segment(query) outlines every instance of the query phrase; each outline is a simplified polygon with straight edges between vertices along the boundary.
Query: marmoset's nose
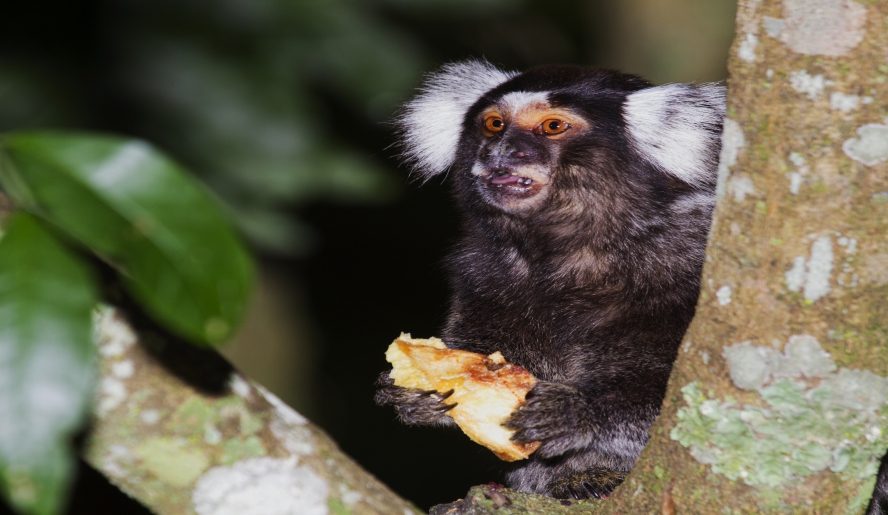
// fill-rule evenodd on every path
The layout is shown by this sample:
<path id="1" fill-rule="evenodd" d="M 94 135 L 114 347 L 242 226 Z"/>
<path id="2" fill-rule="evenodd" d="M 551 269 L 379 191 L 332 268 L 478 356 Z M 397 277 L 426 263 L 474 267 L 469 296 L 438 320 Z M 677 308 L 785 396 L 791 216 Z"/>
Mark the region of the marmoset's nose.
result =
<path id="1" fill-rule="evenodd" d="M 522 134 L 509 134 L 492 153 L 493 161 L 496 167 L 509 168 L 525 165 L 536 162 L 541 162 L 545 161 L 548 155 L 545 146 L 536 141 L 532 134 Z"/>

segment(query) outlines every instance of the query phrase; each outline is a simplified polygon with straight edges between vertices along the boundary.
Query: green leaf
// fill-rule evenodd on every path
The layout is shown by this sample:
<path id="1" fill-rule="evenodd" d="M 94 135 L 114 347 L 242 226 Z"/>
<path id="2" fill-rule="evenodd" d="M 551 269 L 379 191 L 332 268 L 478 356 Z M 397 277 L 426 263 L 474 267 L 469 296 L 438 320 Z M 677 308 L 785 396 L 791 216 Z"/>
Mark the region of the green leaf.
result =
<path id="1" fill-rule="evenodd" d="M 218 343 L 230 335 L 244 311 L 252 279 L 252 261 L 213 198 L 178 166 L 145 142 L 100 135 L 30 132 L 9 134 L 1 141 L 7 156 L 0 168 L 0 183 L 20 205 L 43 217 L 117 267 L 123 276 L 126 287 L 153 317 L 173 331 L 197 343 Z"/>
<path id="2" fill-rule="evenodd" d="M 88 269 L 30 215 L 19 213 L 11 219 L 0 242 L 0 488 L 10 503 L 22 512 L 40 515 L 49 515 L 61 512 L 73 468 L 70 439 L 80 426 L 88 410 L 93 384 L 95 358 L 91 332 L 91 311 L 97 302 L 93 282 Z"/>

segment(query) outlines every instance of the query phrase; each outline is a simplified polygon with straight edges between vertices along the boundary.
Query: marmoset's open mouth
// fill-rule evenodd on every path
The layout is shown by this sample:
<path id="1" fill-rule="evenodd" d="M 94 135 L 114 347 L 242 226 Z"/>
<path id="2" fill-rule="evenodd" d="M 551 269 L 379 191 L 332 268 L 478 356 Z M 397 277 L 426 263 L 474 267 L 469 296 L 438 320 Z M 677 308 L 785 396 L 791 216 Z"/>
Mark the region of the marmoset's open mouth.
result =
<path id="1" fill-rule="evenodd" d="M 520 176 L 513 172 L 502 170 L 492 172 L 487 178 L 488 183 L 497 187 L 501 187 L 505 185 L 510 185 L 514 184 L 522 186 L 530 186 L 534 181 L 529 178 Z"/>
<path id="2" fill-rule="evenodd" d="M 489 203 L 510 212 L 516 212 L 531 208 L 536 205 L 543 199 L 548 188 L 549 178 L 543 171 L 534 166 L 524 166 L 514 168 L 508 167 L 489 169 L 478 174 L 476 185 L 483 198 Z"/>
<path id="3" fill-rule="evenodd" d="M 542 184 L 537 180 L 522 175 L 515 171 L 509 170 L 493 170 L 482 178 L 487 189 L 500 194 L 524 197 L 532 196 L 540 191 Z"/>

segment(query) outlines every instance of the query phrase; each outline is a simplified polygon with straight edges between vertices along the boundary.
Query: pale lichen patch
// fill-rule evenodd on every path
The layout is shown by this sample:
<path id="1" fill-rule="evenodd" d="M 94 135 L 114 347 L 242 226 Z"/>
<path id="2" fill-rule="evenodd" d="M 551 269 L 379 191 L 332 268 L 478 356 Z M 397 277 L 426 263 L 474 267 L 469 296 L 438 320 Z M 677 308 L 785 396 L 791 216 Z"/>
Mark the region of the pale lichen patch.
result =
<path id="1" fill-rule="evenodd" d="M 806 260 L 804 256 L 798 256 L 794 258 L 792 267 L 785 274 L 785 280 L 789 290 L 795 292 L 799 292 L 804 284 L 805 276 L 805 268 Z"/>
<path id="2" fill-rule="evenodd" d="M 308 467 L 298 466 L 296 458 L 281 459 L 266 457 L 245 459 L 229 466 L 215 467 L 203 474 L 192 492 L 193 509 L 200 515 L 327 515 L 329 511 L 327 501 L 329 486 L 326 480 Z"/>
<path id="3" fill-rule="evenodd" d="M 101 379 L 98 390 L 99 398 L 97 409 L 97 416 L 102 417 L 117 407 L 126 400 L 128 393 L 126 387 L 122 381 L 111 377 L 106 377 Z"/>
<path id="4" fill-rule="evenodd" d="M 804 158 L 799 152 L 791 152 L 789 155 L 789 159 L 799 170 L 795 172 L 791 172 L 787 174 L 790 180 L 790 193 L 794 195 L 798 194 L 805 177 L 810 174 L 810 168 L 806 163 Z"/>
<path id="5" fill-rule="evenodd" d="M 812 245 L 810 258 L 807 263 L 806 278 L 804 289 L 804 295 L 806 300 L 813 302 L 824 296 L 831 290 L 830 283 L 831 274 L 833 269 L 833 261 L 834 257 L 831 239 L 829 236 L 824 236 L 817 239 Z"/>
<path id="6" fill-rule="evenodd" d="M 223 436 L 221 431 L 216 427 L 212 425 L 208 425 L 204 430 L 204 441 L 211 445 L 215 445 L 222 441 Z"/>
<path id="7" fill-rule="evenodd" d="M 753 346 L 749 340 L 724 348 L 723 355 L 729 365 L 730 377 L 737 387 L 743 389 L 760 389 L 770 377 L 775 361 L 779 359 L 777 351 L 764 347 Z"/>
<path id="8" fill-rule="evenodd" d="M 783 354 L 772 348 L 756 346 L 747 341 L 725 347 L 723 351 L 723 356 L 728 364 L 731 379 L 738 388 L 756 391 L 776 377 L 805 377 L 810 378 L 825 377 L 836 368 L 828 353 L 824 352 L 818 341 L 811 335 L 794 335 L 789 338 Z"/>
<path id="9" fill-rule="evenodd" d="M 791 194 L 796 195 L 799 193 L 803 178 L 801 174 L 797 172 L 789 172 L 788 176 L 790 180 L 790 184 L 789 188 Z"/>
<path id="10" fill-rule="evenodd" d="M 756 35 L 752 33 L 747 33 L 746 36 L 741 43 L 738 49 L 738 57 L 747 62 L 754 62 L 756 58 L 755 49 L 758 44 L 758 39 Z"/>
<path id="11" fill-rule="evenodd" d="M 833 268 L 833 261 L 834 257 L 831 238 L 823 235 L 815 240 L 811 248 L 810 258 L 806 260 L 804 256 L 799 256 L 794 259 L 792 267 L 784 275 L 788 290 L 796 292 L 803 291 L 804 297 L 808 302 L 814 302 L 831 291 L 830 281 Z"/>
<path id="12" fill-rule="evenodd" d="M 746 200 L 747 195 L 755 195 L 756 191 L 753 182 L 748 176 L 742 175 L 732 176 L 728 181 L 727 188 L 728 192 L 732 195 L 735 202 L 742 202 Z"/>
<path id="13" fill-rule="evenodd" d="M 249 383 L 238 373 L 232 373 L 229 384 L 230 387 L 233 392 L 245 400 L 250 400 L 251 396 L 251 388 Z"/>
<path id="14" fill-rule="evenodd" d="M 823 350 L 816 338 L 810 335 L 793 335 L 789 339 L 784 349 L 784 354 L 777 363 L 778 367 L 772 371 L 776 377 L 784 376 L 795 377 L 803 376 L 808 378 L 825 377 L 836 369 L 836 367 L 829 354 Z"/>
<path id="15" fill-rule="evenodd" d="M 842 56 L 861 42 L 865 34 L 866 8 L 851 0 L 783 0 L 783 27 L 777 30 L 778 25 L 772 22 L 772 30 L 778 33 L 780 39 L 795 52 L 810 55 Z"/>
<path id="16" fill-rule="evenodd" d="M 858 138 L 851 138 L 845 141 L 842 147 L 845 154 L 854 160 L 868 166 L 872 166 L 888 159 L 888 124 L 866 124 L 857 129 Z"/>
<path id="17" fill-rule="evenodd" d="M 93 313 L 94 339 L 99 348 L 99 353 L 107 358 L 123 355 L 127 349 L 137 342 L 137 336 L 130 326 L 121 319 L 116 310 L 108 306 L 99 306 Z"/>
<path id="18" fill-rule="evenodd" d="M 159 422 L 161 418 L 161 414 L 159 410 L 153 409 L 146 409 L 140 413 L 140 418 L 142 422 L 149 425 L 153 425 Z"/>
<path id="19" fill-rule="evenodd" d="M 102 456 L 101 461 L 102 465 L 101 469 L 105 474 L 115 478 L 123 478 L 127 476 L 127 471 L 130 470 L 130 463 L 136 458 L 125 445 L 115 444 L 109 446 L 106 453 Z"/>
<path id="20" fill-rule="evenodd" d="M 357 491 L 351 489 L 344 483 L 339 485 L 340 498 L 343 504 L 350 507 L 361 501 L 363 497 L 361 493 Z"/>
<path id="21" fill-rule="evenodd" d="M 98 348 L 99 354 L 110 363 L 109 374 L 101 378 L 98 386 L 96 412 L 97 417 L 103 417 L 123 403 L 129 394 L 126 386 L 122 380 L 130 378 L 135 372 L 134 363 L 128 359 L 121 359 L 126 353 L 137 341 L 137 336 L 130 326 L 122 319 L 117 310 L 108 306 L 99 306 L 93 312 L 93 338 Z"/>
<path id="22" fill-rule="evenodd" d="M 766 34 L 772 37 L 776 38 L 780 35 L 782 31 L 786 29 L 786 24 L 783 19 L 767 16 L 763 16 L 762 20 L 762 24 Z"/>
<path id="23" fill-rule="evenodd" d="M 824 93 L 826 87 L 833 84 L 833 81 L 825 79 L 823 75 L 819 74 L 812 76 L 806 70 L 790 71 L 789 81 L 792 88 L 798 92 L 806 94 L 810 100 L 815 100 Z"/>
<path id="24" fill-rule="evenodd" d="M 857 239 L 852 237 L 840 236 L 837 240 L 838 245 L 845 248 L 845 254 L 852 255 L 856 254 L 857 248 Z"/>
<path id="25" fill-rule="evenodd" d="M 732 291 L 730 287 L 726 285 L 717 290 L 716 295 L 719 305 L 724 306 L 730 303 L 732 299 L 731 300 Z"/>
<path id="26" fill-rule="evenodd" d="M 857 95 L 851 94 L 844 94 L 840 92 L 833 92 L 830 96 L 830 105 L 831 109 L 846 112 L 856 109 L 859 106 L 861 98 Z"/>
<path id="27" fill-rule="evenodd" d="M 269 428 L 284 448 L 294 456 L 300 456 L 313 454 L 315 450 L 314 446 L 311 440 L 310 433 L 301 425 L 295 425 L 289 424 L 280 418 L 270 421 Z"/>
<path id="28" fill-rule="evenodd" d="M 308 422 L 306 418 L 297 412 L 281 400 L 275 395 L 260 385 L 255 385 L 256 388 L 271 405 L 275 407 L 277 413 L 286 423 L 291 424 L 305 425 Z"/>
<path id="29" fill-rule="evenodd" d="M 133 361 L 129 360 L 125 360 L 116 362 L 111 365 L 111 373 L 116 377 L 121 379 L 125 379 L 131 377 L 134 373 L 135 369 Z"/>
<path id="30" fill-rule="evenodd" d="M 718 170 L 718 178 L 716 194 L 720 198 L 724 196 L 730 172 L 730 168 L 736 164 L 740 151 L 746 144 L 742 128 L 737 122 L 729 118 L 725 118 L 722 136 L 722 146 L 720 154 Z"/>

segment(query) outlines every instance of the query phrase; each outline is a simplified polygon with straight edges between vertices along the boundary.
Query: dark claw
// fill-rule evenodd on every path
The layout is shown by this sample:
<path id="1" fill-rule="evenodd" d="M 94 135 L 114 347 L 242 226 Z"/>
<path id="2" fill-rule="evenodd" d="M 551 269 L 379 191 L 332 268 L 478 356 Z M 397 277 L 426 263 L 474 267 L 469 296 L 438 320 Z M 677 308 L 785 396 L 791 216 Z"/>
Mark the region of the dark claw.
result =
<path id="1" fill-rule="evenodd" d="M 455 403 L 453 404 L 445 405 L 435 410 L 440 413 L 445 413 L 456 407 L 459 403 Z"/>
<path id="2" fill-rule="evenodd" d="M 583 488 L 588 497 L 600 498 L 600 494 L 596 490 L 593 485 L 585 482 L 582 485 Z"/>
<path id="3" fill-rule="evenodd" d="M 625 477 L 625 473 L 606 469 L 591 469 L 581 473 L 557 478 L 548 487 L 551 495 L 558 498 L 573 498 L 578 500 L 587 498 L 606 499 L 608 495 Z"/>
<path id="4" fill-rule="evenodd" d="M 442 400 L 446 399 L 451 396 L 454 392 L 455 390 L 453 389 L 451 389 L 447 391 L 439 394 L 439 395 Z"/>

